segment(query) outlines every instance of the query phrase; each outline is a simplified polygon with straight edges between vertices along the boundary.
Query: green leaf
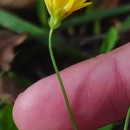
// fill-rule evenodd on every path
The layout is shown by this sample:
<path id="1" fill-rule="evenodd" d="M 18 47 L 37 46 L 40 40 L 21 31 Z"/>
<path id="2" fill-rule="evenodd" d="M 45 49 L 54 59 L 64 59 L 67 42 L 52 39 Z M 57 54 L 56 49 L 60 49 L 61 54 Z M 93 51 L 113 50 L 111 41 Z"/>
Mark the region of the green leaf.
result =
<path id="1" fill-rule="evenodd" d="M 115 46 L 118 39 L 118 33 L 116 28 L 112 27 L 108 30 L 108 31 L 104 39 L 101 47 L 100 52 L 103 53 L 107 52 L 113 49 Z"/>
<path id="2" fill-rule="evenodd" d="M 14 15 L 2 10 L 0 10 L 0 26 L 7 28 L 18 33 L 25 33 L 29 34 L 33 36 L 37 36 L 42 34 L 44 38 L 45 37 L 48 35 L 46 30 L 42 29 L 39 28 L 41 27 L 34 26 L 36 25 L 30 23 L 26 21 L 21 19 L 21 18 L 14 16 Z"/>
<path id="3" fill-rule="evenodd" d="M 115 125 L 112 124 L 108 125 L 98 129 L 99 130 L 111 130 L 115 127 L 113 126 Z"/>
<path id="4" fill-rule="evenodd" d="M 0 119 L 0 128 L 3 128 L 0 130 L 17 130 L 17 129 L 13 121 L 12 114 L 12 106 L 7 104 L 4 106 L 2 106 L 4 107 L 0 109 L 0 116 L 1 114 Z"/>

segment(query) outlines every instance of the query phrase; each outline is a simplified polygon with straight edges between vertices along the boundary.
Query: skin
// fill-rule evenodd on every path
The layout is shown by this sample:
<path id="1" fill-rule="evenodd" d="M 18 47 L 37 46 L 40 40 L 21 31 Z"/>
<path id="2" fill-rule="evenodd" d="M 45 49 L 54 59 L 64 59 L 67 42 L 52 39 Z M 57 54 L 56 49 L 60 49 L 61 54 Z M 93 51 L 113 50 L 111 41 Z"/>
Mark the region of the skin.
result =
<path id="1" fill-rule="evenodd" d="M 78 130 L 94 130 L 110 123 L 113 123 L 124 118 L 125 118 L 128 108 L 130 104 L 130 43 L 127 44 L 109 53 L 100 55 L 92 59 L 88 60 L 82 62 L 72 66 L 60 72 L 70 103 L 78 128 Z M 50 76 L 45 78 L 41 80 L 34 84 L 22 93 L 18 97 L 14 105 L 13 114 L 14 120 L 19 130 L 73 130 L 72 126 L 70 122 L 64 101 L 61 90 L 58 83 L 57 79 L 55 75 Z"/>

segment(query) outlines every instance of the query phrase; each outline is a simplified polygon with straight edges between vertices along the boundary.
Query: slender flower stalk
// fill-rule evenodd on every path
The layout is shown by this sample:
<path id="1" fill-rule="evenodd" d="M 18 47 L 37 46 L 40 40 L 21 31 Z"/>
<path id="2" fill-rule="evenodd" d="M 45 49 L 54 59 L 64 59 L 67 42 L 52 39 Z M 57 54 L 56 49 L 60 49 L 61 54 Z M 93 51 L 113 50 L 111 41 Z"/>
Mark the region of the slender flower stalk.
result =
<path id="1" fill-rule="evenodd" d="M 52 42 L 51 42 L 53 30 L 51 28 L 49 35 L 49 50 L 51 58 L 53 65 L 54 68 L 58 79 L 59 83 L 61 87 L 62 92 L 63 94 L 67 109 L 69 116 L 73 126 L 74 130 L 77 130 L 77 127 L 74 119 L 73 116 L 69 103 L 65 89 L 65 88 L 62 81 L 61 77 L 59 73 L 57 65 L 55 61 L 55 59 L 53 53 L 52 46 Z"/>
<path id="2" fill-rule="evenodd" d="M 75 11 L 87 6 L 93 3 L 91 2 L 86 2 L 86 0 L 44 0 L 47 8 L 50 15 L 49 24 L 50 28 L 49 39 L 49 49 L 50 55 L 54 69 L 56 73 L 61 89 L 63 94 L 67 109 L 72 125 L 74 130 L 78 130 L 76 124 L 76 123 L 73 116 L 70 106 L 65 89 L 65 88 L 62 81 L 61 77 L 59 73 L 58 67 L 57 67 L 53 53 L 52 46 L 52 38 L 53 30 L 57 28 L 61 25 L 61 21 L 67 17 L 72 13 Z"/>

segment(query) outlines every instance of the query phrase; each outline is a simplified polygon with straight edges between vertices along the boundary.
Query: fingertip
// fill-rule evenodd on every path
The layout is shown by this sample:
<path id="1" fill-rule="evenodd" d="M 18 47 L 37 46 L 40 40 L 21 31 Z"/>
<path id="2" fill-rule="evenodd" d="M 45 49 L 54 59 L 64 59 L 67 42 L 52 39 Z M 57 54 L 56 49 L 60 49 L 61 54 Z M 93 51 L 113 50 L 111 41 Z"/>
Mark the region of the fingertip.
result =
<path id="1" fill-rule="evenodd" d="M 36 83 L 27 89 L 26 91 L 19 95 L 15 102 L 13 110 L 13 116 L 15 123 L 19 130 L 54 130 L 52 129 L 60 130 L 60 129 L 64 130 L 64 128 L 72 129 L 66 108 L 60 89 L 55 89 L 59 87 L 57 87 L 57 81 L 53 80 L 55 77 L 56 76 L 51 76 L 48 78 L 40 81 Z M 46 86 L 43 85 L 47 84 L 46 85 Z M 50 81 L 51 79 L 51 83 Z"/>

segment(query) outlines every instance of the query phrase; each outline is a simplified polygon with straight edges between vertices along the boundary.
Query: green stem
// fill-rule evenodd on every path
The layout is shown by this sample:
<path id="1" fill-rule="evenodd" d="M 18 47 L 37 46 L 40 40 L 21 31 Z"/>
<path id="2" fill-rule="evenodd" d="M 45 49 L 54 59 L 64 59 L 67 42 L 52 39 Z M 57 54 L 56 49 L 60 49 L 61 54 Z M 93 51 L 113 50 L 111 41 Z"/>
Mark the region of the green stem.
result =
<path id="1" fill-rule="evenodd" d="M 129 107 L 126 118 L 124 128 L 124 130 L 128 130 L 128 128 L 130 117 L 130 107 Z"/>
<path id="2" fill-rule="evenodd" d="M 60 75 L 58 69 L 58 67 L 57 67 L 53 53 L 52 46 L 52 42 L 51 41 L 52 37 L 53 29 L 50 29 L 49 38 L 49 50 L 51 58 L 53 65 L 54 68 L 59 82 L 61 88 L 64 98 L 68 112 L 71 122 L 73 126 L 74 130 L 77 130 L 77 127 L 72 113 L 69 103 L 65 89 Z"/>

